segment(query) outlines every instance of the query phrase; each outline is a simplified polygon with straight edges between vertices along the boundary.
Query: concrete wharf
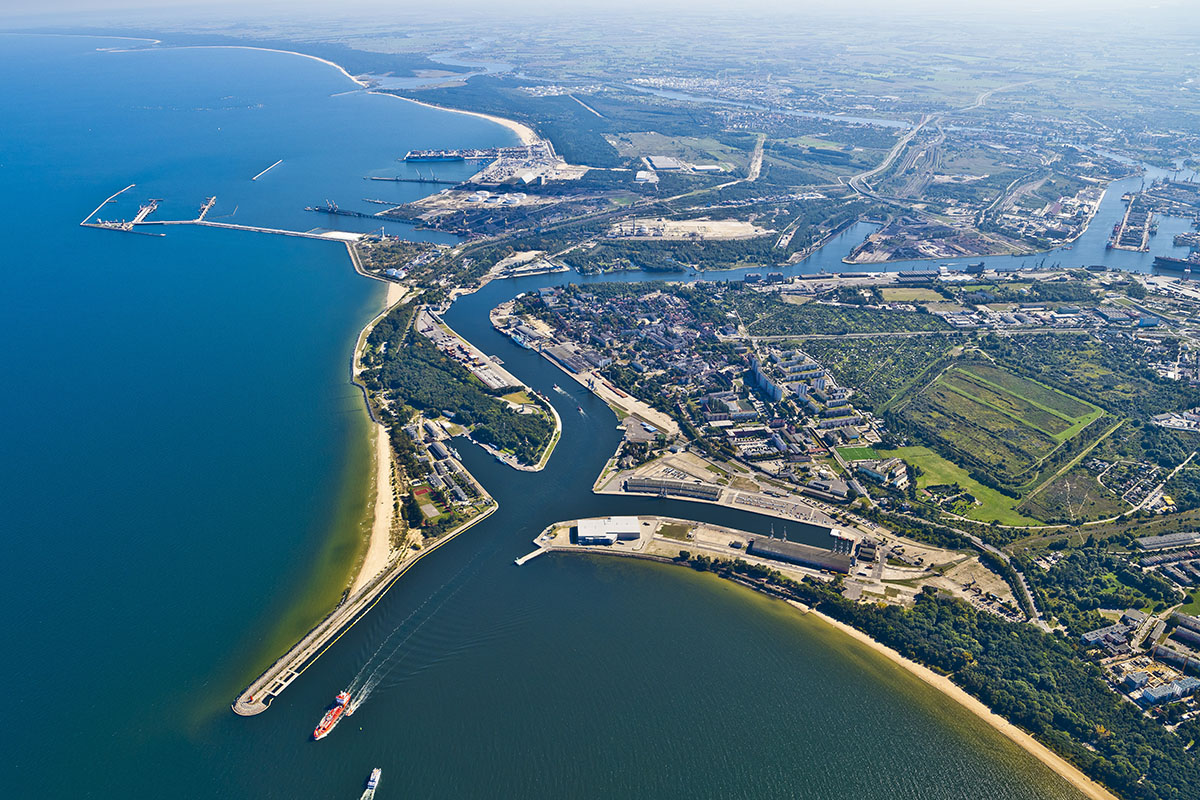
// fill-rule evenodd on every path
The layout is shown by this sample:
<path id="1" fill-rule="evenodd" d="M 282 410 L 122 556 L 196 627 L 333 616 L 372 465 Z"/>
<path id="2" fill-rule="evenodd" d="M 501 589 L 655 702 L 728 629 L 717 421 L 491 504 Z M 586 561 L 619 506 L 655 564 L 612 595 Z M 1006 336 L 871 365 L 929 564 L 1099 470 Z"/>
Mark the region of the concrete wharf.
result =
<path id="1" fill-rule="evenodd" d="M 205 202 L 201 207 L 196 222 L 203 222 L 208 213 L 214 206 L 217 200 L 216 196 L 208 197 Z"/>
<path id="2" fill-rule="evenodd" d="M 537 549 L 519 558 L 515 559 L 514 564 L 518 566 L 522 566 L 529 561 L 549 551 L 549 548 L 540 546 Z"/>

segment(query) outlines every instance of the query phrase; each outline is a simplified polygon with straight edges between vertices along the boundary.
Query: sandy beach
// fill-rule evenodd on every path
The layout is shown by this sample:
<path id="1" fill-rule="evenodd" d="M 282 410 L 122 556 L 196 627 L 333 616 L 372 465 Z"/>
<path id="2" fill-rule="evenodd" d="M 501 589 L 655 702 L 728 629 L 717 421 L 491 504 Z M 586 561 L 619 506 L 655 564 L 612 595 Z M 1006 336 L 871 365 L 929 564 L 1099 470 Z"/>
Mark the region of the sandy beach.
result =
<path id="1" fill-rule="evenodd" d="M 1117 800 L 1117 797 L 1089 778 L 1074 766 L 1043 745 L 1027 733 L 994 712 L 976 698 L 945 677 L 926 667 L 904 657 L 897 651 L 873 639 L 863 632 L 815 610 L 808 612 L 869 647 L 966 708 L 1045 764 L 1088 798 L 1092 800 Z"/>
<path id="2" fill-rule="evenodd" d="M 527 145 L 537 142 L 541 139 L 532 128 L 516 121 L 488 114 L 440 106 L 405 97 L 399 98 L 425 107 L 483 118 L 512 130 L 519 137 L 522 144 Z"/>
<path id="3" fill-rule="evenodd" d="M 371 516 L 371 526 L 365 556 L 351 584 L 350 595 L 355 594 L 393 562 L 391 535 L 395 512 L 395 494 L 393 486 L 393 467 L 391 445 L 387 429 L 382 425 L 372 421 L 375 468 L 375 485 Z M 405 298 L 408 291 L 403 285 L 387 281 L 384 309 L 365 326 L 358 337 L 353 358 L 352 372 L 356 381 L 362 370 L 361 352 L 369 333 L 376 323 Z M 352 244 L 347 243 L 347 248 L 356 269 L 359 273 L 377 280 L 363 271 Z"/>
<path id="4" fill-rule="evenodd" d="M 373 448 L 375 455 L 375 499 L 373 504 L 372 523 L 367 549 L 363 562 L 351 587 L 351 595 L 356 593 L 378 574 L 387 568 L 392 559 L 391 532 L 395 510 L 394 505 L 393 470 L 388 432 L 384 426 L 372 423 L 375 439 Z"/>

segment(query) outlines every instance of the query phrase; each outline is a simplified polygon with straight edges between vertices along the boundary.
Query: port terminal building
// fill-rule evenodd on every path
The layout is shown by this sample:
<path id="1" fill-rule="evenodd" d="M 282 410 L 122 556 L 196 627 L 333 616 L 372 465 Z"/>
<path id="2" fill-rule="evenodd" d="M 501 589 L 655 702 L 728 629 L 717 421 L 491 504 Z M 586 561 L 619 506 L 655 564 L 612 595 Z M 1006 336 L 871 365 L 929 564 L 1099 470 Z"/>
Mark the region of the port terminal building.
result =
<path id="1" fill-rule="evenodd" d="M 611 545 L 619 541 L 633 541 L 639 539 L 641 534 L 641 527 L 639 519 L 635 516 L 619 516 L 579 520 L 577 527 L 577 544 L 582 545 Z"/>
<path id="2" fill-rule="evenodd" d="M 765 538 L 759 537 L 750 540 L 746 552 L 751 555 L 801 566 L 848 574 L 854 563 L 854 558 L 849 552 L 841 552 L 788 541 L 784 539 Z"/>

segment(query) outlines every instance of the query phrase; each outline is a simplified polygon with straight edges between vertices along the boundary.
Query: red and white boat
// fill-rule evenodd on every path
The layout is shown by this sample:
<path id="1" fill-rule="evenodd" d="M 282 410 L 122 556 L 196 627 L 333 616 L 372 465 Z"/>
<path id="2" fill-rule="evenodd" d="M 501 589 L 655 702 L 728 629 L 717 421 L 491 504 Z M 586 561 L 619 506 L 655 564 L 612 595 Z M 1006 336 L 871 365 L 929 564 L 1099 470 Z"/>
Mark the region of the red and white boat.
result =
<path id="1" fill-rule="evenodd" d="M 336 696 L 334 704 L 325 714 L 313 732 L 313 740 L 320 740 L 329 734 L 343 716 L 349 716 L 354 712 L 350 702 L 351 698 L 349 692 L 343 691 Z"/>

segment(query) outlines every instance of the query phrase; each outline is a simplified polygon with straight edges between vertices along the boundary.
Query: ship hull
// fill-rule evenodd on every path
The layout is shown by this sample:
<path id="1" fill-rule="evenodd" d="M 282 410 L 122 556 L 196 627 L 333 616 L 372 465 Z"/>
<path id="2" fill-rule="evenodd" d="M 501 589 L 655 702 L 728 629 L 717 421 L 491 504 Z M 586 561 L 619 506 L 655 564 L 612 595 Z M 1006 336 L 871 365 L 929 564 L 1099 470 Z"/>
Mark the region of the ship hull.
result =
<path id="1" fill-rule="evenodd" d="M 312 737 L 315 742 L 327 737 L 343 716 L 349 716 L 352 712 L 350 701 L 350 694 L 342 693 L 337 696 L 334 704 L 324 715 L 313 732 Z"/>
<path id="2" fill-rule="evenodd" d="M 1182 271 L 1194 269 L 1200 269 L 1200 261 L 1163 256 L 1159 256 L 1154 258 L 1153 267 L 1162 270 Z"/>

